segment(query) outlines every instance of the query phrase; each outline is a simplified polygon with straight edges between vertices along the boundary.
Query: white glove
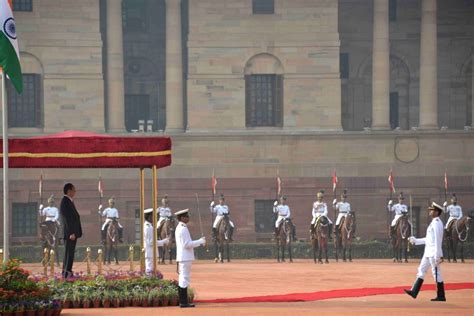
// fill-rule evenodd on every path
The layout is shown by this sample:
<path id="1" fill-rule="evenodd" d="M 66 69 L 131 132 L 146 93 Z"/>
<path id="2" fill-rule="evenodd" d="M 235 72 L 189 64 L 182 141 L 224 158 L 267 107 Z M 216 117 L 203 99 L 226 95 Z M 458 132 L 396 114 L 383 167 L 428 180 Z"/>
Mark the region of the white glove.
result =
<path id="1" fill-rule="evenodd" d="M 278 201 L 274 201 L 273 205 L 276 206 L 278 205 Z"/>
<path id="2" fill-rule="evenodd" d="M 213 207 L 215 203 L 213 200 L 210 204 L 210 207 Z"/>
<path id="3" fill-rule="evenodd" d="M 333 201 L 333 205 L 336 205 L 337 204 L 337 200 L 336 197 Z"/>
<path id="4" fill-rule="evenodd" d="M 393 201 L 391 200 L 389 200 L 388 205 L 392 205 L 393 203 Z"/>
<path id="5" fill-rule="evenodd" d="M 102 208 L 103 206 L 101 203 L 98 207 L 99 212 Z"/>
<path id="6" fill-rule="evenodd" d="M 164 245 L 168 245 L 170 241 L 169 242 L 169 238 L 165 238 L 164 240 L 163 238 L 163 243 Z"/>
<path id="7" fill-rule="evenodd" d="M 42 204 L 40 204 L 39 208 L 40 212 L 44 207 L 44 205 Z"/>
<path id="8" fill-rule="evenodd" d="M 416 244 L 416 238 L 414 236 L 410 236 L 408 239 L 409 242 L 414 245 Z"/>
<path id="9" fill-rule="evenodd" d="M 200 238 L 199 241 L 201 245 L 205 245 L 206 243 L 206 239 L 204 236 Z"/>
<path id="10" fill-rule="evenodd" d="M 445 208 L 448 204 L 446 200 L 443 204 L 443 205 Z"/>

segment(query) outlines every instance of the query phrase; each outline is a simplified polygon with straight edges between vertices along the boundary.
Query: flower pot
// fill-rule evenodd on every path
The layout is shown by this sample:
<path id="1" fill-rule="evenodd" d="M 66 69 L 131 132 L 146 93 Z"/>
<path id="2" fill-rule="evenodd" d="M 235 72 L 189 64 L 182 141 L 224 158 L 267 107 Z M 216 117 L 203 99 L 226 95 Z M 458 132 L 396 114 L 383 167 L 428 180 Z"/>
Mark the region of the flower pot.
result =
<path id="1" fill-rule="evenodd" d="M 47 309 L 45 312 L 45 316 L 52 316 L 53 312 L 53 310 L 51 309 Z"/>
<path id="2" fill-rule="evenodd" d="M 100 308 L 101 306 L 101 301 L 98 299 L 94 300 L 92 302 L 92 307 L 95 308 Z"/>
<path id="3" fill-rule="evenodd" d="M 113 306 L 116 307 L 120 307 L 121 303 L 121 300 L 117 298 L 115 299 L 113 299 L 112 302 Z"/>
<path id="4" fill-rule="evenodd" d="M 81 301 L 72 301 L 72 308 L 80 308 L 81 306 Z"/>
<path id="5" fill-rule="evenodd" d="M 34 315 L 39 316 L 45 316 L 45 310 L 43 309 L 38 309 L 40 310 L 36 310 L 36 314 Z"/>
<path id="6" fill-rule="evenodd" d="M 143 299 L 145 300 L 142 300 L 142 302 L 141 306 L 144 307 L 148 307 L 149 305 L 149 303 L 147 299 Z"/>
<path id="7" fill-rule="evenodd" d="M 177 306 L 179 302 L 178 303 L 178 298 L 176 297 L 174 297 L 169 300 L 169 305 L 172 306 Z"/>
<path id="8" fill-rule="evenodd" d="M 130 299 L 123 299 L 122 302 L 122 306 L 125 307 L 129 307 L 130 305 Z"/>
<path id="9" fill-rule="evenodd" d="M 2 315 L 7 316 L 12 316 L 15 314 L 12 312 L 2 312 Z"/>
<path id="10" fill-rule="evenodd" d="M 85 308 L 89 308 L 90 306 L 90 300 L 86 299 L 87 300 L 83 300 L 82 303 L 82 307 Z"/>
<path id="11" fill-rule="evenodd" d="M 105 308 L 109 308 L 110 306 L 110 300 L 108 299 L 104 299 L 102 302 L 102 306 Z"/>
<path id="12" fill-rule="evenodd" d="M 12 314 L 15 316 L 23 316 L 24 312 L 25 311 L 17 311 Z"/>
<path id="13" fill-rule="evenodd" d="M 71 301 L 69 300 L 66 300 L 62 301 L 62 304 L 63 308 L 70 308 L 71 306 Z"/>
<path id="14" fill-rule="evenodd" d="M 57 308 L 53 309 L 53 311 L 52 316 L 60 316 L 62 309 L 63 308 Z"/>
<path id="15" fill-rule="evenodd" d="M 141 302 L 140 299 L 134 298 L 132 300 L 132 305 L 133 307 L 137 307 L 141 306 Z"/>
<path id="16" fill-rule="evenodd" d="M 168 306 L 168 299 L 166 298 L 164 298 L 160 300 L 160 306 Z"/>
<path id="17" fill-rule="evenodd" d="M 23 315 L 26 316 L 35 316 L 36 312 L 35 310 L 26 310 L 28 311 L 24 311 Z"/>
<path id="18" fill-rule="evenodd" d="M 152 301 L 152 305 L 153 307 L 157 307 L 160 306 L 160 300 L 157 298 L 153 298 Z"/>

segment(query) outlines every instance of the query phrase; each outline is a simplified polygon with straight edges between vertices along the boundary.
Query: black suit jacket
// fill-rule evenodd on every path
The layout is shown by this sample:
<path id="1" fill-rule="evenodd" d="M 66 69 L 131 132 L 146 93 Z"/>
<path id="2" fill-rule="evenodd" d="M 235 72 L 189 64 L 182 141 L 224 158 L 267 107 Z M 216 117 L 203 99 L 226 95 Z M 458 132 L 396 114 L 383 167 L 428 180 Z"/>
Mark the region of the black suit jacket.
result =
<path id="1" fill-rule="evenodd" d="M 80 216 L 76 209 L 74 204 L 69 197 L 65 196 L 62 199 L 60 206 L 60 212 L 63 219 L 64 229 L 64 239 L 68 241 L 70 234 L 75 234 L 76 238 L 80 238 L 82 235 L 82 229 L 80 220 Z"/>

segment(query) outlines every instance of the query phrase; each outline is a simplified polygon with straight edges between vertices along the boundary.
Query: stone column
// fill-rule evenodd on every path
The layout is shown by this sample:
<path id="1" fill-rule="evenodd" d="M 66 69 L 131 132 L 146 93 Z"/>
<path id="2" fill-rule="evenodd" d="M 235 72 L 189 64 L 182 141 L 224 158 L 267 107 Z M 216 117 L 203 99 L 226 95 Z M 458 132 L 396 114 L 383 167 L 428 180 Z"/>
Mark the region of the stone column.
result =
<path id="1" fill-rule="evenodd" d="M 125 132 L 124 119 L 124 67 L 122 21 L 122 0 L 107 0 L 107 22 L 107 79 L 107 106 L 108 132 Z"/>
<path id="2" fill-rule="evenodd" d="M 420 111 L 419 115 L 420 119 L 420 128 L 427 129 L 438 129 L 438 106 L 437 102 L 438 98 L 437 83 L 437 0 L 422 0 L 421 15 L 420 53 Z"/>
<path id="3" fill-rule="evenodd" d="M 373 54 L 372 77 L 372 129 L 379 130 L 390 129 L 389 115 L 390 111 L 389 106 L 390 72 L 389 53 L 390 55 L 389 40 L 389 0 L 374 0 L 373 42 Z"/>
<path id="4" fill-rule="evenodd" d="M 166 132 L 177 133 L 184 131 L 183 100 L 183 80 L 182 51 L 181 16 L 181 0 L 166 0 Z"/>

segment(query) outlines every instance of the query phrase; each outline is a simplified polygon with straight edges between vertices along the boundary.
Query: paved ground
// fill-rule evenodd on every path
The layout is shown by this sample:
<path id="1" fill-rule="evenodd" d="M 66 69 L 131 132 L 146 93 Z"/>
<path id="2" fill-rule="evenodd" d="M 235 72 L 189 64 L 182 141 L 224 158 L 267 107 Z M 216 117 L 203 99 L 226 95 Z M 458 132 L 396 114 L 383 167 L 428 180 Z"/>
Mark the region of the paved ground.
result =
<path id="1" fill-rule="evenodd" d="M 351 263 L 336 262 L 332 261 L 328 264 L 315 264 L 311 261 L 299 259 L 292 263 L 277 263 L 272 260 L 237 260 L 230 263 L 218 264 L 208 261 L 198 261 L 193 265 L 192 284 L 196 292 L 196 299 L 207 299 L 294 293 L 300 293 L 338 289 L 344 289 L 370 287 L 389 287 L 409 285 L 414 281 L 418 262 L 413 260 L 408 264 L 393 263 L 389 260 L 357 260 Z M 445 314 L 456 315 L 474 315 L 474 290 L 447 291 L 447 303 L 430 302 L 430 298 L 435 296 L 434 291 L 422 291 L 416 301 L 405 295 L 384 295 L 354 298 L 335 299 L 311 302 L 293 303 L 263 303 L 199 304 L 197 308 L 186 312 L 190 315 L 308 315 L 317 313 L 319 315 L 333 314 L 386 315 L 408 313 L 405 315 L 441 315 Z M 73 310 L 65 310 L 63 315 L 107 315 L 113 312 L 116 315 L 127 315 L 138 312 L 142 315 L 158 315 L 166 311 L 167 315 L 183 314 L 184 310 L 174 307 L 142 309 L 144 308 Z M 441 267 L 443 276 L 447 282 L 474 282 L 474 260 L 468 260 L 465 264 L 443 263 Z M 171 265 L 158 265 L 165 278 L 173 279 L 177 277 L 175 264 Z M 39 265 L 25 265 L 26 268 L 41 271 Z M 127 269 L 128 265 L 110 266 L 114 269 Z M 434 284 L 431 275 L 427 275 L 426 280 L 428 284 Z M 81 263 L 75 270 L 85 267 Z"/>

